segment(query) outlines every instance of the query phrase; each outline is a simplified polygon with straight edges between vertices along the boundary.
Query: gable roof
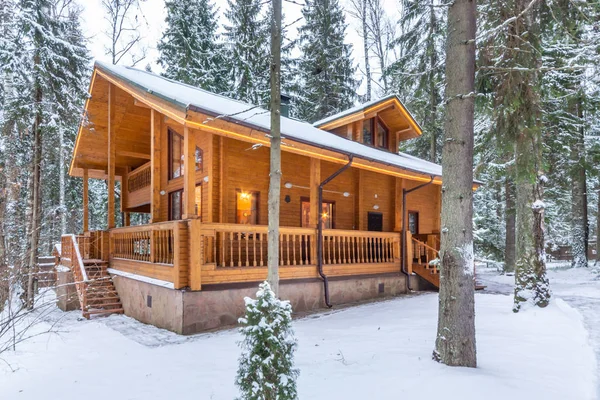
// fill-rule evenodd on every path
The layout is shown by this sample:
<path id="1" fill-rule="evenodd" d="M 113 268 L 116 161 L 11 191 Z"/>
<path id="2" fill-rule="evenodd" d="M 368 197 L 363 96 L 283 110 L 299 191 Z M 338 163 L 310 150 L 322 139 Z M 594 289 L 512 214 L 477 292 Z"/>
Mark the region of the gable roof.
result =
<path id="1" fill-rule="evenodd" d="M 123 66 L 117 66 L 98 61 L 94 64 L 98 70 L 118 79 L 122 80 L 150 94 L 158 97 L 183 111 L 189 110 L 206 114 L 266 132 L 270 132 L 270 113 L 265 109 L 219 95 L 145 71 Z M 341 154 L 379 163 L 405 170 L 433 177 L 441 178 L 442 172 L 441 166 L 403 153 L 396 154 L 374 148 L 336 135 L 318 128 L 308 123 L 290 118 L 281 117 L 281 131 L 282 137 Z"/>
<path id="2" fill-rule="evenodd" d="M 379 108 L 386 105 L 393 105 L 406 120 L 409 126 L 413 129 L 417 136 L 422 135 L 422 128 L 398 97 L 394 94 L 391 94 L 384 97 L 372 100 L 368 102 L 364 103 L 314 122 L 313 125 L 319 128 L 325 128 L 337 122 L 348 118 L 354 115 L 358 117 L 362 117 L 371 110 Z"/>

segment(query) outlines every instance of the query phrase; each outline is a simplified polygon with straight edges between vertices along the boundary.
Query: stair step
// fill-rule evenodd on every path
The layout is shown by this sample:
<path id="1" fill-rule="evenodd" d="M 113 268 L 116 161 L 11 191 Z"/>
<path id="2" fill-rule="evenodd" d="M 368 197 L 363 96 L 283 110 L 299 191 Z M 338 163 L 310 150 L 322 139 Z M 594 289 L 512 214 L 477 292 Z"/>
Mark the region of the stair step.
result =
<path id="1" fill-rule="evenodd" d="M 121 308 L 122 309 L 102 310 L 93 310 L 84 312 L 84 317 L 88 318 L 88 320 L 91 315 L 113 314 L 121 314 L 125 311 Z"/>
<path id="2" fill-rule="evenodd" d="M 107 300 L 120 300 L 120 297 L 118 296 L 108 296 L 100 297 L 102 296 L 94 297 L 90 297 L 90 295 L 89 293 L 86 297 L 88 301 Z M 94 293 L 94 295 L 98 294 L 99 293 Z"/>
<path id="3" fill-rule="evenodd" d="M 113 303 L 108 303 L 98 304 L 88 305 L 87 308 L 90 309 L 109 309 L 109 307 L 113 307 L 118 306 L 116 307 L 122 308 L 122 305 L 120 301 L 119 302 Z"/>

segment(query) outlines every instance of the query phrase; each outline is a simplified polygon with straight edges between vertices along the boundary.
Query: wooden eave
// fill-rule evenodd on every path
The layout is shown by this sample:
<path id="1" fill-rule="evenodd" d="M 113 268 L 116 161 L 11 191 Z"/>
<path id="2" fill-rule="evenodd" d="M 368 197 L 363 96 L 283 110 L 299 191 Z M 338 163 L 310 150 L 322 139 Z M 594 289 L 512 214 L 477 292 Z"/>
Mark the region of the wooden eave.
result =
<path id="1" fill-rule="evenodd" d="M 324 123 L 315 125 L 317 128 L 329 131 L 342 126 L 355 122 L 371 118 L 377 115 L 391 128 L 391 131 L 399 135 L 399 140 L 404 140 L 419 137 L 422 133 L 422 129 L 405 107 L 396 96 L 389 96 L 374 104 L 372 104 L 360 110 L 346 114 L 343 114 L 332 120 L 328 120 Z"/>

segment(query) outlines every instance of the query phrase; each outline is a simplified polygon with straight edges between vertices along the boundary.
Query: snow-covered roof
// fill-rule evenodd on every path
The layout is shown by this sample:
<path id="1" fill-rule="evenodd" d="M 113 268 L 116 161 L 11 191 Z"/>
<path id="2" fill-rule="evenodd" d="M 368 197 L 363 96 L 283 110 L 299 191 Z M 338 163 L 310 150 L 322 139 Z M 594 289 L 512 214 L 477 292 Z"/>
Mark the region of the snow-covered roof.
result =
<path id="1" fill-rule="evenodd" d="M 96 67 L 105 72 L 115 77 L 126 81 L 145 91 L 183 108 L 223 117 L 228 120 L 249 126 L 259 130 L 270 131 L 270 112 L 262 108 L 228 98 L 145 71 L 123 66 L 117 66 L 102 62 L 96 61 Z M 290 118 L 281 117 L 281 129 L 282 137 L 342 154 L 355 157 L 430 176 L 441 177 L 442 173 L 442 166 L 402 153 L 393 153 L 377 149 L 345 138 L 317 128 L 311 124 Z"/>
<path id="2" fill-rule="evenodd" d="M 395 94 L 391 94 L 384 97 L 372 100 L 355 106 L 351 108 L 332 115 L 317 121 L 313 123 L 313 126 L 320 127 L 325 125 L 331 122 L 341 119 L 345 117 L 365 110 L 378 105 L 378 104 L 385 103 L 392 99 L 397 101 L 397 102 L 404 110 L 410 119 L 413 124 L 418 128 L 418 132 L 422 130 L 420 126 L 416 121 L 412 115 L 406 108 L 399 98 Z"/>

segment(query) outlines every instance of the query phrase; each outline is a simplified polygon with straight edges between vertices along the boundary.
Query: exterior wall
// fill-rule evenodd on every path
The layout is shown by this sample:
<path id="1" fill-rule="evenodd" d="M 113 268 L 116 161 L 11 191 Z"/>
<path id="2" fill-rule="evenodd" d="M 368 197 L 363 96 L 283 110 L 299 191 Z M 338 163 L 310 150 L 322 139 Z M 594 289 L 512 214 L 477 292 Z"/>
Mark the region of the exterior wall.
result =
<path id="1" fill-rule="evenodd" d="M 407 195 L 407 209 L 410 211 L 419 211 L 419 233 L 440 233 L 441 205 L 440 198 L 441 190 L 441 186 L 432 184 L 422 188 Z M 406 188 L 409 189 L 419 185 L 419 182 L 407 181 Z"/>
<path id="2" fill-rule="evenodd" d="M 126 314 L 142 322 L 147 323 L 182 334 L 191 334 L 236 324 L 238 319 L 244 312 L 244 297 L 254 297 L 257 289 L 257 283 L 225 287 L 217 285 L 209 290 L 191 292 L 187 291 L 169 289 L 124 277 L 114 276 L 114 282 L 120 296 Z M 406 293 L 406 276 L 394 273 L 381 275 L 329 279 L 330 301 L 336 307 L 362 301 L 391 297 Z M 290 300 L 295 313 L 301 313 L 325 308 L 322 281 L 317 279 L 301 281 L 282 281 L 280 287 L 280 298 Z M 411 276 L 411 284 L 414 290 L 419 290 L 422 281 L 416 276 Z M 152 296 L 152 307 L 147 304 L 148 296 Z"/>

